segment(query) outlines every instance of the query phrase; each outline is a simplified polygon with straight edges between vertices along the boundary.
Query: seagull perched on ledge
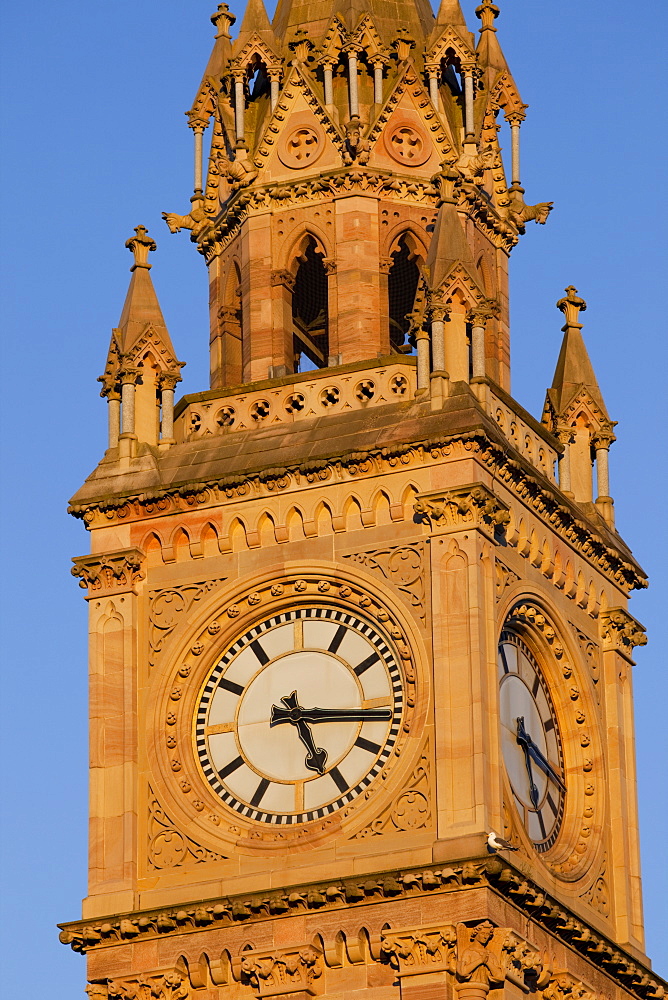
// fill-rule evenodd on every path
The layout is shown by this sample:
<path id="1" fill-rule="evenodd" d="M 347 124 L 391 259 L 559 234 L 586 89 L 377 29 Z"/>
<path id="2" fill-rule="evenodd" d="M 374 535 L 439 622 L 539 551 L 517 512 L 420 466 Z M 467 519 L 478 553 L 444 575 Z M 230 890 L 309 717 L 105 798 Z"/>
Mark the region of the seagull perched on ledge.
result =
<path id="1" fill-rule="evenodd" d="M 495 852 L 501 850 L 516 851 L 519 849 L 513 846 L 506 840 L 498 836 L 494 831 L 490 831 L 487 838 L 488 847 Z"/>

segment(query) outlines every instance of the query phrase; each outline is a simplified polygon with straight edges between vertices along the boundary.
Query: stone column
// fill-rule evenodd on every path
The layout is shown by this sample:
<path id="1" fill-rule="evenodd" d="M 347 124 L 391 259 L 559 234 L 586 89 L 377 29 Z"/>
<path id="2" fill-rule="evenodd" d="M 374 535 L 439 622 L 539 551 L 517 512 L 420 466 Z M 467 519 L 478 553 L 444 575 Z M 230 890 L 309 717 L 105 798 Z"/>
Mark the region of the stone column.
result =
<path id="1" fill-rule="evenodd" d="M 122 408 L 122 425 L 121 430 L 122 434 L 134 434 L 135 424 L 135 373 L 124 373 L 122 377 L 122 388 L 121 392 Z"/>
<path id="2" fill-rule="evenodd" d="M 235 120 L 235 134 L 237 142 L 243 142 L 245 138 L 245 122 L 244 118 L 245 112 L 245 96 L 244 91 L 245 75 L 245 70 L 242 69 L 234 71 L 233 75 L 234 79 L 234 98 Z"/>
<path id="3" fill-rule="evenodd" d="M 108 447 L 112 449 L 118 446 L 120 431 L 121 407 L 121 398 L 118 392 L 111 390 L 108 394 Z"/>
<path id="4" fill-rule="evenodd" d="M 350 118 L 354 118 L 359 116 L 358 81 L 358 67 L 357 52 L 350 50 L 348 54 L 349 99 Z"/>
<path id="5" fill-rule="evenodd" d="M 430 351 L 429 336 L 425 329 L 421 328 L 416 332 L 417 350 L 417 393 L 422 393 L 426 392 L 429 386 L 430 370 Z"/>
<path id="6" fill-rule="evenodd" d="M 445 304 L 439 301 L 432 303 L 431 314 L 431 352 L 432 372 L 440 374 L 444 374 L 446 370 L 445 353 L 445 335 L 444 330 L 446 317 L 448 316 L 449 310 Z"/>
<path id="7" fill-rule="evenodd" d="M 571 428 L 567 427 L 562 427 L 557 430 L 556 435 L 558 439 L 564 446 L 564 450 L 559 457 L 558 462 L 558 470 L 559 486 L 562 491 L 572 497 L 570 457 Z"/>
<path id="8" fill-rule="evenodd" d="M 203 135 L 208 123 L 201 119 L 195 119 L 190 122 L 190 126 L 193 130 L 194 140 L 194 190 L 195 194 L 201 194 L 203 190 Z"/>
<path id="9" fill-rule="evenodd" d="M 381 60 L 377 60 L 373 62 L 374 76 L 374 102 L 377 104 L 381 104 L 383 100 L 383 63 Z"/>
<path id="10" fill-rule="evenodd" d="M 272 112 L 275 108 L 279 97 L 280 73 L 280 66 L 270 66 L 267 71 L 270 82 L 270 102 Z"/>
<path id="11" fill-rule="evenodd" d="M 511 137 L 511 184 L 516 187 L 520 187 L 520 130 L 521 122 L 526 118 L 524 114 L 518 112 L 506 115 L 506 119 L 510 125 Z"/>
<path id="12" fill-rule="evenodd" d="M 615 437 L 610 428 L 604 428 L 595 434 L 592 442 L 595 450 L 596 461 L 597 489 L 596 505 L 603 517 L 610 526 L 614 527 L 614 509 L 613 500 L 610 494 L 609 469 L 609 449 Z"/>
<path id="13" fill-rule="evenodd" d="M 500 311 L 498 303 L 492 299 L 485 299 L 478 306 L 471 310 L 469 317 L 472 328 L 471 336 L 472 370 L 472 378 L 483 378 L 486 374 L 486 361 L 485 338 L 486 328 L 488 321 L 498 316 Z"/>
<path id="14" fill-rule="evenodd" d="M 329 62 L 323 62 L 322 64 L 324 80 L 324 102 L 327 107 L 333 105 L 333 88 L 332 83 L 333 63 Z"/>
<path id="15" fill-rule="evenodd" d="M 425 66 L 425 70 L 428 75 L 429 87 L 429 93 L 431 101 L 435 108 L 439 111 L 439 94 L 438 89 L 439 85 L 440 67 L 439 63 L 427 63 Z"/>
<path id="16" fill-rule="evenodd" d="M 173 443 L 174 439 L 173 428 L 174 430 L 174 411 L 175 377 L 163 376 L 160 383 L 161 389 L 161 398 L 162 410 L 160 444 L 163 445 L 169 445 Z"/>
<path id="17" fill-rule="evenodd" d="M 474 69 L 472 65 L 468 65 L 463 68 L 464 86 L 465 110 L 465 141 L 474 141 Z"/>

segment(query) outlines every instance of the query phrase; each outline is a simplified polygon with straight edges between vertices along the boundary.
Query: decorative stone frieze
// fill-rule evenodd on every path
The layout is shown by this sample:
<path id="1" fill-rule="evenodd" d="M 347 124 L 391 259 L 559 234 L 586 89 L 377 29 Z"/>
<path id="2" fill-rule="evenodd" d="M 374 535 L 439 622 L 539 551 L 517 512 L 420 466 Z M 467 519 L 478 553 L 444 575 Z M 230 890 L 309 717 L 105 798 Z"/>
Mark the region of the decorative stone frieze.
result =
<path id="1" fill-rule="evenodd" d="M 261 998 L 277 997 L 286 998 L 296 993 L 316 995 L 315 982 L 323 975 L 322 953 L 311 944 L 306 944 L 300 948 L 282 951 L 260 952 L 247 952 L 241 960 L 241 981 L 250 985 L 257 991 L 257 996 Z"/>
<path id="2" fill-rule="evenodd" d="M 192 996 L 189 986 L 179 971 L 170 971 L 163 974 L 152 976 L 142 976 L 136 979 L 109 979 L 105 982 L 93 982 L 88 984 L 85 990 L 90 1000 L 187 1000 Z"/>
<path id="3" fill-rule="evenodd" d="M 74 577 L 79 578 L 79 586 L 89 591 L 88 597 L 99 597 L 117 593 L 130 592 L 136 593 L 136 584 L 146 576 L 143 567 L 144 553 L 136 548 L 130 548 L 100 555 L 92 555 L 73 558 L 71 572 Z"/>
<path id="4" fill-rule="evenodd" d="M 623 608 L 614 608 L 602 613 L 600 623 L 601 635 L 604 650 L 616 650 L 630 659 L 635 646 L 646 645 L 647 639 L 644 626 L 639 622 Z"/>
<path id="5" fill-rule="evenodd" d="M 414 506 L 416 519 L 428 523 L 436 530 L 459 530 L 463 527 L 476 527 L 492 537 L 496 529 L 501 529 L 510 520 L 509 507 L 497 498 L 494 493 L 481 483 L 477 483 L 449 490 L 420 495 Z"/>

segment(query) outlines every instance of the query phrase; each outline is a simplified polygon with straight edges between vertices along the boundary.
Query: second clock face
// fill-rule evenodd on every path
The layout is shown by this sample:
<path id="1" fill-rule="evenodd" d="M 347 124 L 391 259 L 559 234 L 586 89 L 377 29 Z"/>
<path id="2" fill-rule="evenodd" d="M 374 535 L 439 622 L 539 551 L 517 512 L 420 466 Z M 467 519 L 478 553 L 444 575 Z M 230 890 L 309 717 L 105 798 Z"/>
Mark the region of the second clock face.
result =
<path id="1" fill-rule="evenodd" d="M 357 797 L 383 769 L 396 743 L 403 710 L 403 689 L 400 671 L 388 644 L 369 623 L 332 607 L 294 609 L 266 620 L 239 638 L 219 661 L 208 678 L 199 701 L 195 729 L 198 758 L 207 781 L 226 804 L 249 819 L 272 824 L 304 823 L 329 815 Z"/>
<path id="2" fill-rule="evenodd" d="M 516 807 L 536 850 L 542 853 L 552 848 L 559 831 L 564 807 L 565 790 L 560 734 L 549 690 L 537 661 L 522 639 L 509 629 L 501 634 L 498 657 L 502 752 Z"/>

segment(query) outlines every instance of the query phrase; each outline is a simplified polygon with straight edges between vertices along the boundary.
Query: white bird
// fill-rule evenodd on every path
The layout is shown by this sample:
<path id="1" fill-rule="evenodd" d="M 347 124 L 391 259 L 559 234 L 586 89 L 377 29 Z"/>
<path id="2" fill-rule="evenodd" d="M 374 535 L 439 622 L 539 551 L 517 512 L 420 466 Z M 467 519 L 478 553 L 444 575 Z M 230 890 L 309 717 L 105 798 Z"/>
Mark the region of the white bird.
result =
<path id="1" fill-rule="evenodd" d="M 513 846 L 506 840 L 498 836 L 494 831 L 490 831 L 487 838 L 487 843 L 489 848 L 494 851 L 505 850 L 512 851 L 516 851 L 519 849 Z"/>

